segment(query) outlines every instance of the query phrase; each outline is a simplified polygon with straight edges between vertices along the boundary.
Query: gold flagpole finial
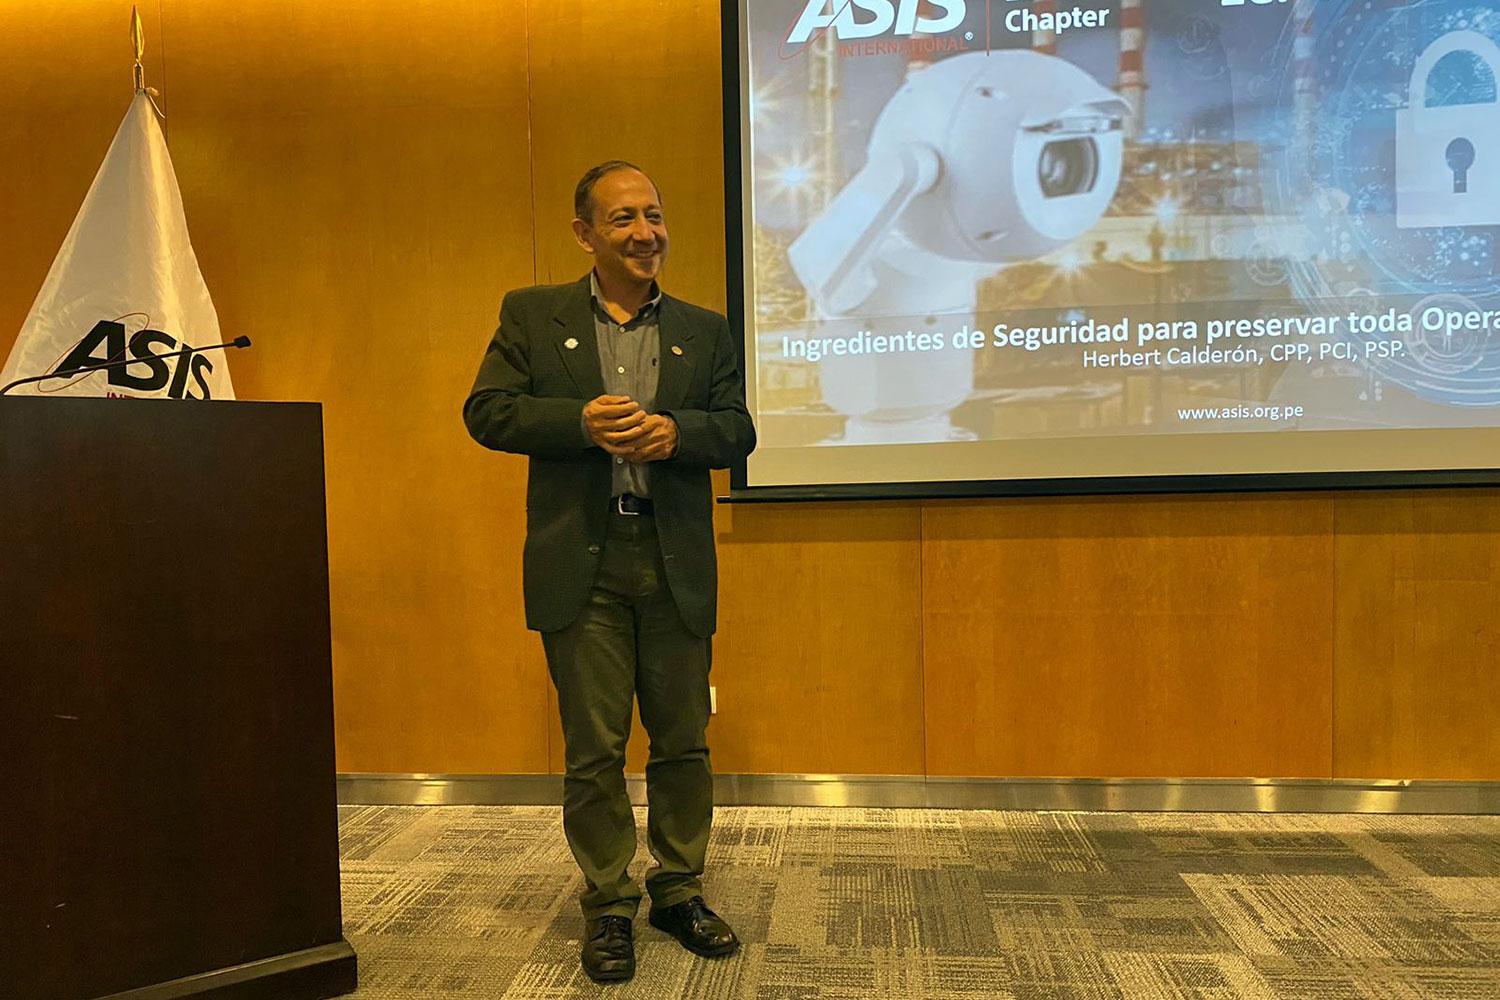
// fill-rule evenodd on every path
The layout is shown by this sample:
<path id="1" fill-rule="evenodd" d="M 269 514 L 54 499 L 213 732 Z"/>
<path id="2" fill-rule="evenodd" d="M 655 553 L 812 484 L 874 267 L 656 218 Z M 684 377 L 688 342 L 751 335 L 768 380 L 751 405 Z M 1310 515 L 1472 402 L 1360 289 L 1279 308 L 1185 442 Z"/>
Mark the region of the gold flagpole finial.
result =
<path id="1" fill-rule="evenodd" d="M 137 7 L 133 6 L 131 16 L 130 35 L 134 51 L 134 67 L 133 72 L 135 89 L 138 93 L 146 90 L 145 83 L 144 69 L 142 61 L 145 53 L 145 45 L 143 27 Z"/>
<path id="2" fill-rule="evenodd" d="M 130 34 L 134 52 L 133 78 L 135 93 L 145 93 L 159 117 L 166 119 L 157 100 L 159 94 L 157 90 L 146 86 L 143 60 L 145 53 L 145 44 L 144 31 L 137 7 L 133 5 L 131 17 Z"/>

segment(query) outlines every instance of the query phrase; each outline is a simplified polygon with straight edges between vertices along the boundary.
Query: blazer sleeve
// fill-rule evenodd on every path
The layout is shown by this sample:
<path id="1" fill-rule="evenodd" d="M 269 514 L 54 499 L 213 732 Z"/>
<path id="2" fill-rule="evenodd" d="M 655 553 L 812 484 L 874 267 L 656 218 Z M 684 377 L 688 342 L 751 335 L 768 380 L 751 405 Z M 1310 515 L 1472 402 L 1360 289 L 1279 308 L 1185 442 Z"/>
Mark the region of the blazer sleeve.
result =
<path id="1" fill-rule="evenodd" d="M 678 448 L 667 463 L 725 469 L 744 459 L 756 446 L 756 433 L 746 406 L 744 384 L 727 320 L 719 315 L 714 333 L 713 364 L 708 408 L 704 409 L 678 408 L 667 413 L 678 426 Z"/>
<path id="2" fill-rule="evenodd" d="M 533 395 L 532 346 L 518 293 L 510 292 L 502 302 L 498 328 L 487 349 L 471 391 L 462 410 L 468 432 L 479 443 L 491 449 L 547 458 L 579 456 L 593 444 L 580 430 L 585 399 Z"/>

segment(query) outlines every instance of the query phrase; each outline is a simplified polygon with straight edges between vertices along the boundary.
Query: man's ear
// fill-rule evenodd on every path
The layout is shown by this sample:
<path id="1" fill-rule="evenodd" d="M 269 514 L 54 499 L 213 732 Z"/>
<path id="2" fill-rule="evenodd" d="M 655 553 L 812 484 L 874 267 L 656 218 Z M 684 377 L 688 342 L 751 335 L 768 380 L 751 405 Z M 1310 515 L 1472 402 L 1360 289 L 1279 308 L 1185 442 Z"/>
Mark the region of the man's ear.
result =
<path id="1" fill-rule="evenodd" d="M 575 239 L 582 249 L 591 254 L 595 252 L 591 241 L 592 233 L 591 227 L 581 219 L 575 218 L 572 223 L 572 229 Z"/>

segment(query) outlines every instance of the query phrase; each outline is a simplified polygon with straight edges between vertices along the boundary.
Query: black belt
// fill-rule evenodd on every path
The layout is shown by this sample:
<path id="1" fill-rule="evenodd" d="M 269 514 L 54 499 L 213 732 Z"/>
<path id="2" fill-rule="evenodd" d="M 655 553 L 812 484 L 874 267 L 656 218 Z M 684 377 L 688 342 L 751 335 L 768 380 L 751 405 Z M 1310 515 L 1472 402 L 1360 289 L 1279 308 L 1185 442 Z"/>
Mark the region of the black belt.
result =
<path id="1" fill-rule="evenodd" d="M 611 507 L 613 512 L 629 516 L 653 515 L 653 505 L 651 499 L 628 494 L 623 494 L 612 498 Z"/>

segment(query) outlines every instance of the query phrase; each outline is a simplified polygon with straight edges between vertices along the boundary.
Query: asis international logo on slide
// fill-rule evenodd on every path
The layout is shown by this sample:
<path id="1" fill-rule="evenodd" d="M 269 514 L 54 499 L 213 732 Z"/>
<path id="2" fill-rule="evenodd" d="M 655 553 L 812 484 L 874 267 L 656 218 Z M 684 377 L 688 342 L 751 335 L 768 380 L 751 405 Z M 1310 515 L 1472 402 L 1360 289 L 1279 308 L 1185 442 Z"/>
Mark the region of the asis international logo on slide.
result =
<path id="1" fill-rule="evenodd" d="M 786 38 L 788 44 L 808 43 L 814 33 L 831 28 L 839 39 L 864 39 L 891 33 L 908 36 L 914 32 L 937 34 L 952 30 L 962 23 L 967 13 L 964 0 L 879 0 L 809 0 Z M 923 7 L 943 9 L 940 17 L 923 16 Z"/>
<path id="2" fill-rule="evenodd" d="M 809 0 L 785 38 L 785 45 L 801 46 L 830 30 L 838 40 L 864 40 L 882 36 L 941 35 L 962 26 L 968 12 L 965 0 Z M 1033 11 L 1027 0 L 1004 0 L 1008 4 L 1016 4 L 1000 18 L 1000 26 L 1008 33 L 1046 31 L 1060 34 L 1072 28 L 1106 26 L 1111 11 L 1107 8 L 1088 9 L 1078 6 L 1058 11 L 1044 10 Z M 966 32 L 961 38 L 953 39 L 948 47 L 956 50 L 969 48 L 967 44 L 975 40 L 973 32 Z M 1225 6 L 1239 4 L 1245 0 L 1220 0 Z M 1250 0 L 1255 3 L 1282 2 L 1286 0 Z M 849 50 L 845 55 L 876 54 Z"/>

